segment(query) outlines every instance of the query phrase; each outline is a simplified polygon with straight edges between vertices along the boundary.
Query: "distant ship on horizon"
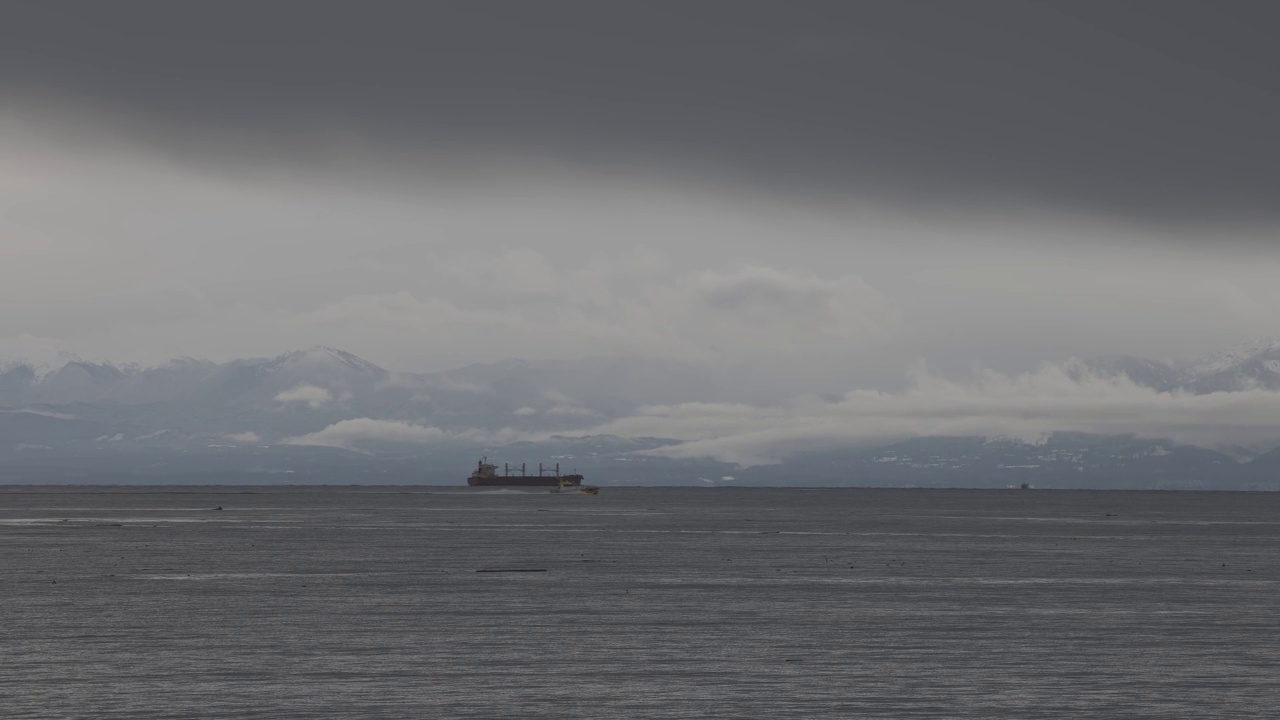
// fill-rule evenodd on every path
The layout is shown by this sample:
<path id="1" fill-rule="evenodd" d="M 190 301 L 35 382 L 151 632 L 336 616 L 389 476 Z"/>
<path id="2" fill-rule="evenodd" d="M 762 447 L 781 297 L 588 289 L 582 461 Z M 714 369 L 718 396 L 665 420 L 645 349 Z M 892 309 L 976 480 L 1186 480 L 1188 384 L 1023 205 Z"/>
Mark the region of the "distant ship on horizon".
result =
<path id="1" fill-rule="evenodd" d="M 513 473 L 513 468 L 508 464 L 504 463 L 502 475 L 497 474 L 497 466 L 487 462 L 487 458 L 482 458 L 467 480 L 468 486 L 512 486 L 535 487 L 576 487 L 581 485 L 584 476 L 576 473 L 561 475 L 558 462 L 553 468 L 545 468 L 539 463 L 537 475 L 527 474 L 525 464 L 520 464 L 517 475 Z"/>

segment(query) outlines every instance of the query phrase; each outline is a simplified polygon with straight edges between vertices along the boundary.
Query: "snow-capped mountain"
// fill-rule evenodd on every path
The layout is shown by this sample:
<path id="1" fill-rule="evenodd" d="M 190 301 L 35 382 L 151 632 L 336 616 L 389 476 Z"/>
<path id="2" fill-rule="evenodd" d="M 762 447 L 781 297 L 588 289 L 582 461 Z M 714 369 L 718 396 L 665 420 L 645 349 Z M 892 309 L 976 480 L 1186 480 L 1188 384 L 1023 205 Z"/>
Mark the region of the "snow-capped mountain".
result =
<path id="1" fill-rule="evenodd" d="M 1272 390 L 1280 389 L 1280 339 L 1271 338 L 1237 345 L 1208 357 L 1187 367 L 1178 385 L 1195 393 L 1204 393 L 1246 390 L 1252 388 Z"/>
<path id="2" fill-rule="evenodd" d="M 76 477 L 103 477 L 108 467 L 124 483 L 135 473 L 185 472 L 205 477 L 211 472 L 255 472 L 251 468 L 309 468 L 314 479 L 320 461 L 332 480 L 386 466 L 371 458 L 400 458 L 397 473 L 443 451 L 447 465 L 466 468 L 478 453 L 498 456 L 484 446 L 582 429 L 634 411 L 645 402 L 720 398 L 706 371 L 670 363 L 608 359 L 567 362 L 497 362 L 431 374 L 394 373 L 342 350 L 317 347 L 273 357 L 217 363 L 187 358 L 147 368 L 76 362 L 41 375 L 29 364 L 10 364 L 0 375 L 0 477 L 22 477 L 23 466 L 44 474 L 60 467 Z M 550 449 L 539 446 L 527 459 L 625 453 L 669 442 L 647 438 L 606 438 L 598 440 L 561 439 Z M 356 449 L 358 461 L 334 455 L 334 447 Z"/>
<path id="3" fill-rule="evenodd" d="M 715 373 L 706 368 L 670 360 L 634 358 L 589 358 L 576 360 L 534 361 L 511 360 L 478 364 L 425 377 L 437 393 L 450 387 L 485 389 L 485 394 L 505 405 L 511 404 L 526 417 L 593 417 L 597 419 L 623 416 L 641 406 L 696 401 L 724 401 L 736 399 L 732 390 L 718 380 Z"/>
<path id="4" fill-rule="evenodd" d="M 0 376 L 0 408 L 51 410 L 109 424 L 137 426 L 125 438 L 145 437 L 149 443 L 177 443 L 183 439 L 231 436 L 275 442 L 315 433 L 335 424 L 362 419 L 464 430 L 551 432 L 576 430 L 633 412 L 646 403 L 727 399 L 706 370 L 664 361 L 613 359 L 538 362 L 510 361 L 476 365 L 434 374 L 394 373 L 350 353 L 326 347 L 316 347 L 271 358 L 244 359 L 221 363 L 185 358 L 148 368 L 124 367 L 75 361 L 42 375 L 26 364 L 10 365 Z"/>
<path id="5" fill-rule="evenodd" d="M 434 374 L 393 373 L 353 354 L 322 346 L 269 358 L 246 359 L 221 363 L 185 358 L 148 368 L 124 367 L 75 361 L 42 375 L 26 364 L 12 364 L 0 374 L 0 407 L 39 404 L 145 405 L 180 403 L 205 409 L 235 407 L 279 412 L 287 409 L 319 411 L 332 406 L 387 417 L 435 413 L 478 421 L 495 417 L 504 425 L 534 418 L 567 420 L 612 417 L 646 404 L 729 399 L 705 369 L 669 361 L 626 359 L 596 359 L 532 362 L 515 360 L 478 364 Z"/>
<path id="6" fill-rule="evenodd" d="M 738 402 L 754 407 L 782 407 L 752 396 L 750 383 L 726 378 L 722 370 L 653 359 L 586 359 L 571 361 L 503 361 L 429 374 L 395 373 L 339 349 L 316 347 L 272 357 L 217 363 L 185 357 L 149 368 L 70 359 L 55 366 L 11 362 L 0 366 L 0 482 L 61 466 L 75 477 L 97 477 L 110 465 L 117 480 L 128 483 L 132 473 L 194 472 L 210 481 L 244 481 L 245 472 L 284 472 L 306 467 L 333 482 L 364 472 L 373 481 L 390 481 L 385 459 L 398 457 L 397 478 L 425 463 L 470 467 L 476 454 L 521 458 L 565 458 L 585 467 L 611 468 L 617 477 L 684 479 L 728 476 L 768 484 L 768 477 L 785 477 L 795 481 L 839 484 L 854 473 L 863 483 L 987 485 L 1005 477 L 1068 486 L 1147 486 L 1167 482 L 1189 487 L 1275 482 L 1275 444 L 1264 438 L 1224 447 L 1194 448 L 1157 440 L 1047 433 L 1036 444 L 1005 438 L 923 437 L 874 450 L 855 445 L 835 450 L 795 449 L 781 469 L 741 470 L 707 459 L 671 459 L 638 451 L 676 442 L 658 437 L 565 437 L 645 414 L 642 406 Z M 1237 346 L 1196 363 L 1178 364 L 1127 356 L 1092 359 L 1086 365 L 1098 374 L 1125 377 L 1161 392 L 1213 393 L 1258 387 L 1280 390 L 1280 342 L 1268 341 Z"/>
<path id="7" fill-rule="evenodd" d="M 1126 376 L 1136 384 L 1162 391 L 1170 390 L 1178 385 L 1184 373 L 1179 367 L 1170 362 L 1133 356 L 1105 356 L 1091 359 L 1086 363 L 1093 372 L 1106 376 Z"/>
<path id="8" fill-rule="evenodd" d="M 122 366 L 73 359 L 54 368 L 11 362 L 0 368 L 0 405 L 89 403 L 94 404 L 140 405 L 171 402 L 220 401 L 229 403 L 259 400 L 270 401 L 281 392 L 309 383 L 326 388 L 334 395 L 374 384 L 388 375 L 387 371 L 348 353 L 330 348 L 318 347 L 289 353 L 274 358 L 239 360 L 221 364 L 190 358 L 179 358 L 154 367 Z"/>
<path id="9" fill-rule="evenodd" d="M 73 360 L 54 368 L 35 366 L 24 364 L 11 364 L 0 373 L 0 403 L 29 400 L 49 403 L 94 402 L 102 399 L 112 386 L 127 375 L 125 371 L 112 365 Z"/>
<path id="10" fill-rule="evenodd" d="M 158 366 L 143 368 L 132 368 L 111 384 L 98 401 L 130 405 L 141 405 L 176 401 L 191 398 L 194 389 L 216 372 L 218 365 L 209 361 L 190 358 L 179 358 Z"/>
<path id="11" fill-rule="evenodd" d="M 1240 391 L 1255 388 L 1280 391 L 1280 339 L 1273 338 L 1242 343 L 1194 362 L 1182 364 L 1131 356 L 1110 356 L 1091 359 L 1088 364 L 1094 371 L 1104 375 L 1125 375 L 1137 384 L 1164 392 L 1178 390 L 1199 394 Z"/>
<path id="12" fill-rule="evenodd" d="M 262 408 L 288 405 L 296 400 L 299 404 L 316 408 L 340 399 L 367 395 L 389 376 L 388 371 L 346 352 L 324 347 L 315 347 L 308 350 L 292 352 L 272 358 L 233 361 L 216 366 L 198 382 L 189 388 L 194 400 L 214 405 L 242 405 Z"/>

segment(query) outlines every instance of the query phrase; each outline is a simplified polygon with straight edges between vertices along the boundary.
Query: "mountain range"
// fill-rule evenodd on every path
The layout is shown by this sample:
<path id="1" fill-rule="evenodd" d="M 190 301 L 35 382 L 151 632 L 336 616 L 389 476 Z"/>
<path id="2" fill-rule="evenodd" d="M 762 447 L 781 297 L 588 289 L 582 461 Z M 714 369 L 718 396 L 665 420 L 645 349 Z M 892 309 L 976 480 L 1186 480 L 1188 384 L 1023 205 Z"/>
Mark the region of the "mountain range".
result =
<path id="1" fill-rule="evenodd" d="M 1124 374 L 1138 384 L 1161 392 L 1182 391 L 1197 394 L 1240 391 L 1256 388 L 1280 391 L 1280 340 L 1267 339 L 1239 344 L 1194 362 L 1178 363 L 1131 356 L 1111 356 L 1092 359 L 1087 364 L 1094 370 L 1103 374 Z"/>
<path id="2" fill-rule="evenodd" d="M 187 357 L 149 368 L 67 358 L 52 365 L 0 360 L 0 482 L 357 482 L 458 484 L 480 455 L 501 461 L 566 463 L 604 484 L 752 484 L 1093 487 L 1280 487 L 1280 451 L 1274 447 L 1194 447 L 1165 440 L 1058 432 L 1033 443 L 998 437 L 917 437 L 880 445 L 797 451 L 778 464 L 743 467 L 715 460 L 666 457 L 649 451 L 678 443 L 674 438 L 595 433 L 594 429 L 656 405 L 688 403 L 760 403 L 774 400 L 758 379 L 676 361 L 643 358 L 496 362 L 428 374 L 394 373 L 342 350 L 318 347 L 273 357 L 216 363 Z M 1162 393 L 1205 394 L 1253 389 L 1280 390 L 1280 341 L 1244 344 L 1194 363 L 1176 363 L 1126 356 L 1095 358 L 1083 366 L 1102 377 L 1121 377 Z"/>

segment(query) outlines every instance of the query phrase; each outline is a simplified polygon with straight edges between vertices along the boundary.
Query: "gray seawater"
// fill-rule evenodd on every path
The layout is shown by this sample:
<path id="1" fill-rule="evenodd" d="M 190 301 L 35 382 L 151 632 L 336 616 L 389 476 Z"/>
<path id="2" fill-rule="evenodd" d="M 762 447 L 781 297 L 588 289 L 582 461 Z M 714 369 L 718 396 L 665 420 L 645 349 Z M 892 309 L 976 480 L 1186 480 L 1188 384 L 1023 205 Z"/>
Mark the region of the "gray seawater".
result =
<path id="1" fill-rule="evenodd" d="M 597 497 L 499 489 L 431 488 L 9 488 L 0 488 L 0 712 L 4 717 L 201 718 L 409 717 L 420 718 L 1275 718 L 1280 709 L 1280 494 L 1242 493 L 604 488 Z"/>

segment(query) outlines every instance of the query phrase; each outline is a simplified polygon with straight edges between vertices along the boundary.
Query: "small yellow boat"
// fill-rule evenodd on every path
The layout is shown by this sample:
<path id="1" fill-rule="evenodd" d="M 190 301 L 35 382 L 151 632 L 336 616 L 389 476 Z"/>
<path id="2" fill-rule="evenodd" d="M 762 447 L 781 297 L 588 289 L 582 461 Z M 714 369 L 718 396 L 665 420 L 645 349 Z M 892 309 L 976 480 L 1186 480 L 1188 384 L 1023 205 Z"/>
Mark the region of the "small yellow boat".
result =
<path id="1" fill-rule="evenodd" d="M 581 486 L 567 480 L 561 479 L 557 487 L 551 490 L 552 493 L 569 493 L 576 492 L 589 495 L 597 495 L 600 488 L 593 486 Z"/>

